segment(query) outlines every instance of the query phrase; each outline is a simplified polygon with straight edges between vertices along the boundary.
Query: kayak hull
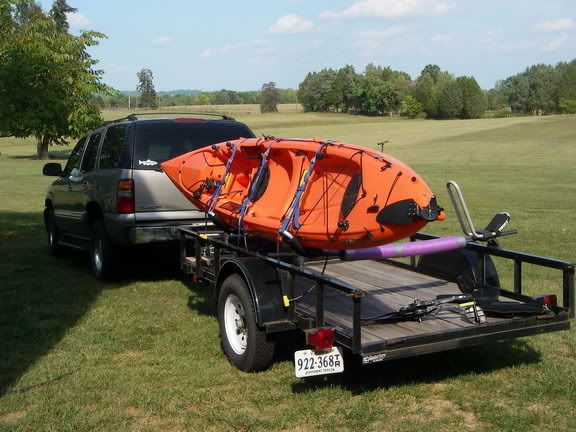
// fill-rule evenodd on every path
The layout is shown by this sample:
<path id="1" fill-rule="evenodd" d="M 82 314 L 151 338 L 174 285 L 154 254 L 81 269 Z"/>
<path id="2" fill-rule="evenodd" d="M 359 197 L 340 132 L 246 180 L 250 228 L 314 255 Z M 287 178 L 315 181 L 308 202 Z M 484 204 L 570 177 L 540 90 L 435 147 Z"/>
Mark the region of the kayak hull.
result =
<path id="1" fill-rule="evenodd" d="M 393 242 L 410 236 L 423 228 L 428 221 L 410 214 L 397 223 L 377 221 L 386 208 L 398 203 L 411 202 L 411 209 L 421 209 L 429 206 L 434 197 L 429 187 L 417 173 L 405 164 L 388 155 L 367 148 L 349 144 L 316 140 L 252 138 L 232 141 L 203 148 L 164 162 L 161 167 L 182 193 L 202 211 L 211 212 L 232 231 L 236 230 L 277 241 L 284 221 L 285 236 L 295 238 L 304 248 L 345 250 L 364 248 Z M 299 193 L 301 199 L 295 204 L 295 198 Z M 313 169 L 309 172 L 313 160 Z"/>

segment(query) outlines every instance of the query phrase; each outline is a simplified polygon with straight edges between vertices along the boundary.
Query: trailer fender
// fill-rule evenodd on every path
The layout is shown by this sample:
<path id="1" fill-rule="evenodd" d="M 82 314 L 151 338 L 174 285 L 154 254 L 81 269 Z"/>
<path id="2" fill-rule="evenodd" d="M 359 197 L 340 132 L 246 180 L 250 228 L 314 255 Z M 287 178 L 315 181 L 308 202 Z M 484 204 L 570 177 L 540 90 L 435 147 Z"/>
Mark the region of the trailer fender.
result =
<path id="1" fill-rule="evenodd" d="M 477 283 L 481 283 L 481 277 L 478 272 L 478 267 L 479 258 L 476 252 L 461 249 L 442 253 L 421 256 L 416 267 L 426 270 L 456 278 L 460 276 L 467 276 Z M 493 261 L 489 255 L 485 255 L 485 264 L 486 284 L 495 287 L 500 287 L 499 276 Z"/>
<path id="2" fill-rule="evenodd" d="M 220 267 L 216 278 L 215 301 L 217 301 L 222 283 L 226 278 L 232 274 L 238 274 L 242 276 L 246 282 L 253 300 L 257 324 L 261 326 L 266 326 L 271 323 L 279 324 L 288 322 L 287 310 L 283 306 L 282 298 L 283 294 L 281 280 L 278 270 L 264 261 L 256 257 L 233 257 L 224 259 Z M 284 328 L 281 325 L 277 328 Z"/>

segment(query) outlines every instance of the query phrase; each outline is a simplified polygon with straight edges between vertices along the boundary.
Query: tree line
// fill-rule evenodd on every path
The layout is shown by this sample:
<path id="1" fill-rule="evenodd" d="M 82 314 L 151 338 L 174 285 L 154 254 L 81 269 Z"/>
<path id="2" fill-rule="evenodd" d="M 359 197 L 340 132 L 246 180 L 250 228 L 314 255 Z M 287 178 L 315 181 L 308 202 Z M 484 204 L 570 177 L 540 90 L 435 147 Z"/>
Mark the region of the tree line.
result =
<path id="1" fill-rule="evenodd" d="M 240 104 L 260 104 L 262 101 L 262 90 L 244 91 L 237 91 L 225 89 L 216 91 L 198 91 L 191 93 L 156 92 L 155 103 L 149 103 L 147 99 L 144 107 L 162 107 L 196 105 L 217 105 Z M 95 103 L 101 108 L 128 108 L 130 102 L 131 107 L 141 106 L 141 99 L 142 93 L 136 94 L 132 94 L 116 91 L 112 94 L 95 96 Z M 278 103 L 298 103 L 296 89 L 276 89 L 278 92 Z"/>
<path id="2" fill-rule="evenodd" d="M 541 64 L 534 65 L 519 73 L 498 82 L 495 87 L 487 92 L 487 99 L 488 107 L 493 110 L 508 109 L 513 112 L 528 114 L 567 113 L 576 113 L 576 59 L 569 62 L 561 62 L 554 66 Z"/>
<path id="3" fill-rule="evenodd" d="M 305 111 L 327 111 L 373 115 L 402 115 L 413 118 L 451 119 L 456 118 L 466 119 L 482 117 L 488 109 L 498 116 L 516 113 L 520 114 L 576 113 L 576 59 L 568 63 L 562 62 L 553 67 L 541 64 L 529 67 L 523 72 L 500 81 L 491 90 L 483 91 L 473 76 L 455 76 L 436 65 L 426 65 L 417 78 L 413 80 L 408 73 L 369 63 L 362 73 L 357 73 L 353 66 L 348 65 L 337 70 L 328 68 L 308 73 L 297 89 L 298 99 Z"/>

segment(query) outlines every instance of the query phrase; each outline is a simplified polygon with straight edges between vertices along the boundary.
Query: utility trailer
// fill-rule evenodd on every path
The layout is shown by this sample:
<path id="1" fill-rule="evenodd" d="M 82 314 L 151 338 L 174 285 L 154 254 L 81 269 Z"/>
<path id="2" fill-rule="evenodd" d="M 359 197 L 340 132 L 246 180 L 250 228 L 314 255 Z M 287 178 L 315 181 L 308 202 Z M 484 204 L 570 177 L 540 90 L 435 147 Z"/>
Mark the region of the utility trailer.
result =
<path id="1" fill-rule="evenodd" d="M 574 264 L 567 262 L 503 249 L 493 240 L 486 245 L 471 241 L 461 250 L 411 258 L 410 263 L 387 259 L 348 262 L 337 259 L 307 259 L 274 243 L 227 233 L 208 227 L 203 230 L 180 229 L 181 263 L 184 272 L 193 275 L 194 280 L 207 282 L 213 289 L 218 315 L 223 350 L 232 364 L 244 371 L 258 371 L 271 366 L 275 344 L 281 343 L 283 332 L 299 330 L 304 332 L 311 349 L 295 351 L 295 371 L 297 378 L 341 372 L 344 368 L 342 353 L 347 350 L 360 357 L 363 365 L 542 333 L 570 329 L 570 318 L 574 317 Z M 512 313 L 486 317 L 484 322 L 466 317 L 458 304 L 434 304 L 416 319 L 377 319 L 398 313 L 416 300 L 446 298 L 462 293 L 463 287 L 499 289 L 499 300 L 509 304 L 545 304 L 545 313 L 522 315 Z M 527 264 L 555 269 L 561 273 L 562 287 L 562 305 L 556 305 L 556 296 L 547 296 L 537 300 L 523 293 L 523 269 Z M 514 283 L 512 289 L 502 289 L 491 256 L 511 260 L 514 268 Z M 418 233 L 410 241 L 428 240 L 436 237 Z"/>

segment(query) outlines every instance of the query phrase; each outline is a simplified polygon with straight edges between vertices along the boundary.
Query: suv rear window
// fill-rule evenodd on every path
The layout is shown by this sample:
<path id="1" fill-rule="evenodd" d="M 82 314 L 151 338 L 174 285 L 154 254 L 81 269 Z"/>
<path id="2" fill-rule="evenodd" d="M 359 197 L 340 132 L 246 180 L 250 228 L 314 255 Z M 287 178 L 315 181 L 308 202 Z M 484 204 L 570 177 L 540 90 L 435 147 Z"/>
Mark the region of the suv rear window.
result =
<path id="1" fill-rule="evenodd" d="M 208 122 L 197 122 L 199 123 L 170 121 L 171 122 L 143 122 L 137 124 L 136 131 L 133 168 L 138 169 L 158 169 L 160 163 L 193 150 L 213 144 L 243 137 L 254 137 L 253 133 L 243 123 L 223 122 L 218 121 Z"/>

